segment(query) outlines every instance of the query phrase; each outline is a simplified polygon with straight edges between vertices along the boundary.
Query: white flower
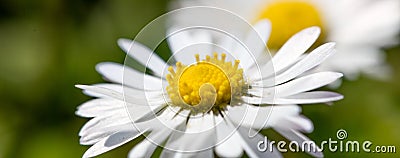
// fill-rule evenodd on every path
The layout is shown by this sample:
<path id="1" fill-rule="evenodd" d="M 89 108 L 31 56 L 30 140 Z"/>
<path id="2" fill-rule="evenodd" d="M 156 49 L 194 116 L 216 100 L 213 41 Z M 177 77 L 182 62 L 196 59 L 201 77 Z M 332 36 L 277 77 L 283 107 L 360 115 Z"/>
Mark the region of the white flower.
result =
<path id="1" fill-rule="evenodd" d="M 335 52 L 334 43 L 325 43 L 308 54 L 303 54 L 318 38 L 321 30 L 317 27 L 312 27 L 301 31 L 289 39 L 270 61 L 265 61 L 258 65 L 250 60 L 239 47 L 226 45 L 221 47 L 227 48 L 228 54 L 214 54 L 201 60 L 208 52 L 191 57 L 178 51 L 190 44 L 207 41 L 212 42 L 209 34 L 189 34 L 183 31 L 168 38 L 169 44 L 174 53 L 174 57 L 179 61 L 176 65 L 168 68 L 169 73 L 165 76 L 167 63 L 157 56 L 147 47 L 139 43 L 125 39 L 121 39 L 117 42 L 129 56 L 151 69 L 154 75 L 145 74 L 126 66 L 109 62 L 97 64 L 97 71 L 113 83 L 104 83 L 87 86 L 83 85 L 76 85 L 88 95 L 96 98 L 85 103 L 78 107 L 76 114 L 80 116 L 92 119 L 83 126 L 79 134 L 81 145 L 92 145 L 86 152 L 83 157 L 93 157 L 113 149 L 143 135 L 147 137 L 133 148 L 129 153 L 129 157 L 150 157 L 158 145 L 164 146 L 161 157 L 181 156 L 186 157 L 213 157 L 213 152 L 222 157 L 239 157 L 244 151 L 251 157 L 282 157 L 275 147 L 273 151 L 259 152 L 256 146 L 260 140 L 264 140 L 264 136 L 256 132 L 261 129 L 272 128 L 288 139 L 299 143 L 310 140 L 301 132 L 310 133 L 313 129 L 313 124 L 309 119 L 301 115 L 301 108 L 297 104 L 326 103 L 342 99 L 342 95 L 333 92 L 319 91 L 311 91 L 317 88 L 324 86 L 343 76 L 339 72 L 320 72 L 304 75 L 304 73 L 320 64 L 329 56 Z M 265 43 L 269 34 L 269 21 L 261 21 L 254 26 L 255 30 L 262 39 L 261 45 L 249 46 L 254 43 L 254 34 L 248 33 L 249 41 L 242 41 L 251 49 L 256 61 L 265 59 Z M 311 150 L 307 153 L 317 157 L 323 156 L 321 151 Z M 238 60 L 228 61 L 230 55 L 236 56 Z M 274 64 L 275 72 L 270 71 L 270 63 Z M 196 61 L 191 65 L 183 65 L 191 61 Z M 310 149 L 319 149 L 316 145 Z M 215 50 L 213 47 L 205 50 Z"/>
<path id="2" fill-rule="evenodd" d="M 400 0 L 382 0 L 378 1 L 362 0 L 354 0 L 350 1 L 346 0 L 251 0 L 247 1 L 239 0 L 179 0 L 172 3 L 173 8 L 177 8 L 193 6 L 210 6 L 228 10 L 242 17 L 251 23 L 263 18 L 269 19 L 272 24 L 272 33 L 268 45 L 272 50 L 278 48 L 293 34 L 304 28 L 312 26 L 318 26 L 322 28 L 322 37 L 318 40 L 319 42 L 332 41 L 336 41 L 338 52 L 319 67 L 324 70 L 330 70 L 343 72 L 348 79 L 355 79 L 362 72 L 378 78 L 387 78 L 390 74 L 390 69 L 385 62 L 385 55 L 381 48 L 393 45 L 398 43 L 398 34 L 400 30 L 400 20 L 399 16 L 400 8 Z M 194 18 L 187 18 L 187 16 L 176 16 L 174 19 L 176 23 L 189 23 L 194 20 L 199 20 Z M 212 20 L 216 23 L 222 19 L 217 16 L 210 16 L 208 20 Z"/>

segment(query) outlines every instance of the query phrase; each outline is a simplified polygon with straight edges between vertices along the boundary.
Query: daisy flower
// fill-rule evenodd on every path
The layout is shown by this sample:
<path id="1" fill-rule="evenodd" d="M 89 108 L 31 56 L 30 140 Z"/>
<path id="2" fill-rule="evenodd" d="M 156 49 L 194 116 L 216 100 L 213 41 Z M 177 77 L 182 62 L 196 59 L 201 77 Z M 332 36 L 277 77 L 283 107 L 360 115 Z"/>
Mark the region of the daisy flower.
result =
<path id="1" fill-rule="evenodd" d="M 269 21 L 260 21 L 254 27 L 256 34 L 248 33 L 246 40 L 242 42 L 248 46 L 255 60 L 250 60 L 239 46 L 229 44 L 221 46 L 228 49 L 226 53 L 215 53 L 207 52 L 189 56 L 184 53 L 177 53 L 189 44 L 204 43 L 211 42 L 211 36 L 205 32 L 198 34 L 192 34 L 186 31 L 173 32 L 167 39 L 175 58 L 177 62 L 173 65 L 154 55 L 153 51 L 142 44 L 126 39 L 118 39 L 118 44 L 128 55 L 151 70 L 153 75 L 143 73 L 124 65 L 108 62 L 98 64 L 95 69 L 112 83 L 103 83 L 91 85 L 76 85 L 86 94 L 96 98 L 80 105 L 75 113 L 80 117 L 93 118 L 84 125 L 79 133 L 81 145 L 92 145 L 82 157 L 94 157 L 118 147 L 141 136 L 147 137 L 134 146 L 129 153 L 129 157 L 150 157 L 156 148 L 160 146 L 164 147 L 160 157 L 214 157 L 214 152 L 221 157 L 239 157 L 245 153 L 251 157 L 282 157 L 276 148 L 262 152 L 258 150 L 257 144 L 265 138 L 258 130 L 272 128 L 286 138 L 300 143 L 311 140 L 302 133 L 310 133 L 313 129 L 313 123 L 301 114 L 301 109 L 297 104 L 328 103 L 342 99 L 342 95 L 333 92 L 312 90 L 326 85 L 342 77 L 341 73 L 324 71 L 311 74 L 303 73 L 317 66 L 335 52 L 334 43 L 323 44 L 307 54 L 302 54 L 310 48 L 317 39 L 321 30 L 317 27 L 311 27 L 303 30 L 291 37 L 279 50 L 273 58 L 258 65 L 255 61 L 267 60 L 265 52 L 265 43 L 269 35 Z M 324 156 L 315 144 L 308 147 L 305 151 L 314 156 L 319 157 Z M 254 45 L 254 35 L 262 39 L 261 45 Z M 211 48 L 204 50 L 215 50 L 214 45 L 207 45 Z M 274 72 L 269 70 L 271 64 L 274 64 Z"/>
<path id="2" fill-rule="evenodd" d="M 388 66 L 385 62 L 385 55 L 381 48 L 390 46 L 398 43 L 398 36 L 400 25 L 400 17 L 398 16 L 400 11 L 400 1 L 396 0 L 382 0 L 378 1 L 364 0 L 322 0 L 252 0 L 248 1 L 234 0 L 229 1 L 219 0 L 179 0 L 172 3 L 172 7 L 179 8 L 193 6 L 210 6 L 228 10 L 252 23 L 265 18 L 269 19 L 272 24 L 272 31 L 268 46 L 272 50 L 276 50 L 282 46 L 287 39 L 300 30 L 307 27 L 314 26 L 318 26 L 322 28 L 322 35 L 316 42 L 321 43 L 328 41 L 333 41 L 337 42 L 337 53 L 322 64 L 319 68 L 326 70 L 331 70 L 343 72 L 348 79 L 355 79 L 362 72 L 373 77 L 384 78 L 390 76 L 390 70 Z M 189 23 L 194 19 L 183 16 L 178 16 L 174 19 L 178 23 Z M 210 16 L 208 20 L 213 20 L 217 23 L 221 18 L 214 16 Z"/>

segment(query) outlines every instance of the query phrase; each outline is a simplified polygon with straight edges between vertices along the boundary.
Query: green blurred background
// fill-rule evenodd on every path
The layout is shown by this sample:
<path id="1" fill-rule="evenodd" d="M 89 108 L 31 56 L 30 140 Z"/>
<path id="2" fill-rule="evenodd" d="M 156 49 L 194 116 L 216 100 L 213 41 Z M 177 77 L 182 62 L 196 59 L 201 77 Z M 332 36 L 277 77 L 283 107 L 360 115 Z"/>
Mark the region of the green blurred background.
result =
<path id="1" fill-rule="evenodd" d="M 132 38 L 150 21 L 167 11 L 167 1 L 161 0 L 134 1 L 120 0 L 109 1 L 101 0 L 4 0 L 0 4 L 0 66 L 2 70 L 0 74 L 0 157 L 11 158 L 15 157 L 22 158 L 62 158 L 81 157 L 88 147 L 79 145 L 78 131 L 87 120 L 74 115 L 75 109 L 78 105 L 90 99 L 73 86 L 76 84 L 90 84 L 104 81 L 94 68 L 95 64 L 102 61 L 123 62 L 125 55 L 116 44 L 116 40 L 121 37 Z M 345 99 L 336 103 L 332 106 L 320 105 L 310 105 L 304 106 L 304 114 L 313 120 L 315 127 L 315 131 L 308 135 L 317 142 L 336 137 L 336 130 L 345 129 L 348 134 L 347 140 L 371 141 L 376 145 L 395 145 L 399 151 L 400 145 L 400 81 L 400 47 L 396 46 L 387 50 L 387 59 L 393 69 L 394 74 L 392 79 L 385 81 L 374 80 L 362 75 L 358 81 L 345 81 L 337 91 L 345 95 Z M 325 152 L 326 157 L 340 157 L 344 156 L 365 157 L 398 157 L 398 154 L 335 153 Z M 135 143 L 131 142 L 99 157 L 126 157 L 129 150 Z M 307 157 L 306 153 L 285 154 L 291 157 Z M 277 139 L 281 139 L 275 132 L 264 131 Z"/>

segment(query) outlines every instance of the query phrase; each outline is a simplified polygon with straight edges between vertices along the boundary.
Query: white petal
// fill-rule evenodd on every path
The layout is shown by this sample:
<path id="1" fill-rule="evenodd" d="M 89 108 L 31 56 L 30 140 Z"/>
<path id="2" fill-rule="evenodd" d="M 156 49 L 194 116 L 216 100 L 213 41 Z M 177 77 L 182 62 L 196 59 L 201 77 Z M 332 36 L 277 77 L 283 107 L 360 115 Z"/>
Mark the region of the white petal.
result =
<path id="1" fill-rule="evenodd" d="M 263 20 L 259 20 L 254 26 L 254 30 L 258 33 L 259 38 L 263 39 L 262 40 L 265 44 L 267 43 L 270 36 L 271 30 L 271 23 L 270 21 L 266 19 L 261 19 Z"/>
<path id="2" fill-rule="evenodd" d="M 320 32 L 320 28 L 316 27 L 312 27 L 305 29 L 294 35 L 283 45 L 273 58 L 272 61 L 276 72 L 278 72 L 286 67 L 296 61 L 296 59 L 302 55 L 307 49 L 309 49 L 319 36 Z"/>
<path id="3" fill-rule="evenodd" d="M 208 157 L 212 157 L 213 153 L 211 149 L 215 143 L 216 138 L 215 137 L 215 129 L 209 127 L 213 127 L 213 116 L 209 114 L 202 118 L 198 118 L 189 122 L 188 121 L 188 125 L 184 124 L 180 124 L 179 126 L 175 126 L 176 128 L 170 136 L 160 157 L 201 157 L 203 156 Z M 182 118 L 182 121 L 186 119 L 188 113 L 185 113 Z M 200 127 L 205 127 L 206 131 L 201 131 Z M 181 117 L 179 115 L 176 117 Z"/>
<path id="4" fill-rule="evenodd" d="M 107 96 L 108 98 L 112 98 L 123 101 L 124 99 L 124 97 L 122 93 L 114 90 L 102 87 L 97 86 L 81 85 L 74 85 L 78 88 L 82 89 L 86 91 L 89 91 L 100 96 Z"/>
<path id="5" fill-rule="evenodd" d="M 194 153 L 208 149 L 214 146 L 216 142 L 216 136 L 215 132 L 213 114 L 206 114 L 202 117 L 193 117 L 188 120 L 185 131 L 183 133 L 178 131 L 174 131 L 167 143 L 166 146 L 167 149 L 176 151 L 181 152 L 183 151 L 188 153 Z"/>
<path id="6" fill-rule="evenodd" d="M 144 131 L 140 132 L 138 131 L 132 130 L 130 131 L 121 131 L 109 136 L 98 142 L 87 150 L 83 156 L 84 157 L 93 157 L 101 154 L 111 150 L 124 144 L 140 136 Z"/>
<path id="7" fill-rule="evenodd" d="M 244 149 L 249 157 L 259 158 L 272 157 L 282 157 L 281 153 L 273 146 L 273 148 L 272 152 L 269 150 L 267 150 L 263 152 L 258 150 L 257 144 L 261 141 L 265 141 L 267 138 L 264 136 L 260 134 L 256 134 L 255 136 L 251 137 L 250 138 L 249 132 L 252 133 L 256 133 L 253 131 L 254 132 L 250 132 L 253 130 L 247 128 L 239 127 L 237 132 L 240 137 L 242 141 L 242 143 L 241 143 Z"/>
<path id="8" fill-rule="evenodd" d="M 318 91 L 315 91 L 311 92 L 306 92 L 290 96 L 283 98 L 275 98 L 267 97 L 263 98 L 257 97 L 249 97 L 245 96 L 241 98 L 247 103 L 254 104 L 306 104 L 323 103 L 327 103 L 343 99 L 343 96 L 337 93 L 332 92 Z"/>
<path id="9" fill-rule="evenodd" d="M 262 82 L 266 82 L 269 84 L 260 84 L 263 85 L 275 85 L 275 77 L 283 72 L 284 72 L 289 69 L 298 62 L 304 59 L 308 54 L 304 54 L 299 57 L 291 64 L 286 67 L 287 68 L 282 69 L 278 72 L 275 70 L 273 64 L 270 59 L 267 58 L 267 60 L 260 62 L 259 63 L 258 68 L 257 66 L 255 70 L 253 66 L 252 68 L 254 69 L 250 74 L 246 74 L 249 75 L 249 79 L 252 81 L 257 81 L 256 83 L 260 80 L 265 80 Z M 260 73 L 257 72 L 259 71 Z M 261 73 L 261 77 L 260 75 Z"/>
<path id="10" fill-rule="evenodd" d="M 214 115 L 211 111 L 210 113 L 205 114 L 201 114 L 194 116 L 190 117 L 188 123 L 187 121 L 187 125 L 185 133 L 193 133 L 197 134 L 210 131 L 214 131 Z"/>
<path id="11" fill-rule="evenodd" d="M 240 144 L 240 139 L 236 133 L 236 129 L 231 127 L 227 123 L 223 121 L 223 119 L 220 115 L 215 117 L 217 123 L 216 126 L 217 141 L 217 145 L 215 148 L 215 153 L 221 157 L 241 157 L 243 153 L 243 149 L 241 145 Z"/>
<path id="12" fill-rule="evenodd" d="M 332 54 L 336 51 L 334 49 L 335 43 L 327 43 L 319 47 L 314 50 L 308 55 L 303 59 L 285 71 L 281 74 L 277 75 L 275 79 L 275 84 L 280 84 L 290 80 L 296 77 L 320 64 Z"/>
<path id="13" fill-rule="evenodd" d="M 101 115 L 103 116 L 96 117 L 88 121 L 81 129 L 79 133 L 79 136 L 83 136 L 89 134 L 94 131 L 96 132 L 99 131 L 101 132 L 100 128 L 101 129 L 113 126 L 121 125 L 133 122 L 129 119 L 129 117 L 126 112 L 120 112 L 110 113 L 106 115 Z"/>
<path id="14" fill-rule="evenodd" d="M 107 120 L 99 120 L 99 123 L 95 124 L 97 129 L 85 130 L 82 137 L 89 137 L 83 139 L 88 140 L 93 139 L 97 140 L 100 137 L 108 136 L 103 139 L 90 148 L 85 154 L 88 158 L 89 157 L 95 156 L 110 150 L 123 144 L 137 137 L 147 131 L 152 130 L 159 130 L 173 128 L 184 121 L 184 116 L 175 116 L 175 112 L 168 108 L 156 119 L 153 119 L 138 123 L 132 124 L 132 122 L 116 125 L 110 125 L 115 124 L 114 122 L 121 122 L 121 120 L 116 120 L 112 122 L 113 119 L 106 117 Z M 128 117 L 122 117 L 119 115 L 113 115 L 110 117 L 122 118 L 130 118 Z M 109 134 L 114 132 L 117 132 L 111 135 Z M 103 126 L 99 126 L 100 123 Z"/>
<path id="15" fill-rule="evenodd" d="M 286 98 L 279 99 L 278 102 L 283 102 L 287 101 L 288 103 L 285 104 L 295 104 L 295 103 L 299 104 L 303 104 L 322 103 L 327 103 L 343 99 L 343 96 L 340 94 L 332 92 L 322 91 L 314 91 L 312 92 L 307 92 L 294 95 L 290 96 Z"/>
<path id="16" fill-rule="evenodd" d="M 162 94 L 162 92 L 160 91 L 148 91 L 137 89 L 132 88 L 118 84 L 101 83 L 99 84 L 95 84 L 90 86 L 96 87 L 100 87 L 106 89 L 112 90 L 119 93 L 123 95 L 124 99 L 125 106 L 129 108 L 139 108 L 141 109 L 134 109 L 136 110 L 143 111 L 143 112 L 147 109 L 140 108 L 139 106 L 143 106 L 148 107 L 146 106 L 150 105 L 150 108 L 154 111 L 158 106 L 163 105 L 164 105 L 166 101 L 164 97 L 165 97 L 166 94 Z M 94 92 L 89 90 L 84 90 L 84 93 L 90 96 L 98 97 L 103 98 L 111 98 L 103 94 Z M 148 98 L 145 101 L 144 98 Z"/>
<path id="17" fill-rule="evenodd" d="M 161 130 L 166 128 L 175 129 L 177 126 L 182 124 L 186 120 L 189 113 L 189 111 L 185 110 L 184 111 L 180 111 L 180 108 L 167 106 L 165 110 L 163 111 L 161 115 L 157 116 L 155 120 L 154 118 L 151 122 L 152 126 L 152 130 Z M 156 115 L 156 113 L 152 114 L 155 115 Z M 179 113 L 179 114 L 176 113 L 180 112 Z"/>
<path id="18" fill-rule="evenodd" d="M 284 84 L 275 87 L 276 89 L 276 96 L 287 96 L 299 93 L 308 91 L 319 88 L 333 82 L 334 81 L 343 76 L 343 74 L 334 72 L 318 72 L 320 73 L 316 73 L 299 78 Z"/>
<path id="19" fill-rule="evenodd" d="M 270 34 L 271 29 L 271 25 L 269 21 L 267 20 L 261 20 L 255 24 L 253 28 L 254 30 L 249 31 L 244 41 L 245 46 L 248 48 L 251 53 L 251 56 L 249 56 L 247 51 L 242 52 L 238 54 L 238 59 L 240 59 L 241 64 L 244 70 L 246 70 L 255 64 L 259 63 L 260 57 L 264 57 L 264 58 L 268 55 L 268 51 L 266 48 L 266 44 Z"/>
<path id="20" fill-rule="evenodd" d="M 128 155 L 129 158 L 147 157 L 151 157 L 151 156 L 159 144 L 160 146 L 162 142 L 166 140 L 169 135 L 170 135 L 171 131 L 170 129 L 163 129 L 165 130 L 157 131 L 152 131 L 143 141 L 136 145 L 132 148 Z"/>
<path id="21" fill-rule="evenodd" d="M 209 55 L 212 53 L 211 38 L 209 34 L 206 30 L 193 30 L 185 28 L 178 30 L 178 28 L 172 28 L 168 30 L 167 35 L 167 41 L 171 50 L 173 53 L 175 59 L 180 62 L 187 65 L 193 63 L 195 60 L 195 54 Z"/>
<path id="22" fill-rule="evenodd" d="M 127 89 L 125 95 L 123 93 L 102 87 L 97 86 L 93 86 L 77 85 L 77 87 L 86 90 L 84 91 L 89 91 L 92 93 L 100 94 L 101 95 L 108 96 L 107 99 L 109 98 L 117 100 L 123 102 L 123 107 L 125 108 L 122 108 L 114 112 L 125 113 L 129 113 L 130 118 L 134 121 L 139 121 L 140 123 L 139 119 L 146 118 L 152 118 L 151 115 L 152 114 L 159 111 L 165 105 L 165 101 L 161 99 L 154 99 L 150 101 L 147 100 L 146 96 L 142 97 L 136 96 L 128 92 L 131 92 L 126 88 Z M 100 115 L 96 115 L 96 116 L 100 116 L 104 117 L 101 115 L 108 116 L 100 113 Z M 107 113 L 110 113 L 115 111 L 107 111 Z"/>
<path id="23" fill-rule="evenodd" d="M 92 119 L 84 125 L 79 133 L 83 140 L 90 140 L 94 137 L 99 137 L 99 135 L 103 135 L 109 133 L 116 132 L 114 131 L 119 131 L 119 126 L 125 126 L 126 124 L 130 125 L 135 122 L 137 127 L 143 128 L 143 130 L 147 130 L 152 123 L 151 121 L 143 120 L 142 118 L 148 117 L 148 120 L 155 117 L 150 117 L 152 113 L 157 113 L 163 106 L 157 107 L 151 108 L 143 106 L 137 106 L 133 108 L 127 107 L 130 111 L 129 116 L 125 107 L 118 111 L 112 113 L 110 112 L 106 115 L 100 115 L 96 118 Z M 140 118 L 143 121 L 139 121 Z M 159 108 L 155 110 L 154 108 Z"/>
<path id="24" fill-rule="evenodd" d="M 234 47 L 237 41 L 232 37 L 230 36 L 222 36 L 221 39 L 217 40 L 216 41 L 216 46 L 218 46 L 218 47 L 214 47 L 215 50 L 212 51 L 215 52 L 221 51 L 221 50 L 217 48 L 219 47 L 223 49 L 224 50 L 223 52 L 229 53 L 233 52 Z"/>
<path id="25" fill-rule="evenodd" d="M 250 136 L 250 133 L 256 133 L 254 130 L 246 128 L 240 126 L 236 127 L 230 119 L 225 119 L 226 122 L 222 122 L 228 124 L 226 125 L 230 127 L 230 129 L 234 129 L 237 130 L 234 134 L 238 139 L 242 147 L 246 152 L 249 157 L 282 157 L 281 152 L 280 154 L 274 146 L 273 148 L 273 152 L 270 152 L 270 150 L 264 151 L 266 152 L 259 151 L 257 145 L 259 141 L 263 141 L 267 138 L 262 135 L 257 133 L 257 134 L 251 134 Z"/>
<path id="26" fill-rule="evenodd" d="M 112 84 L 104 83 L 100 83 L 98 84 L 94 84 L 91 86 L 101 87 L 115 91 L 121 93 L 123 93 L 123 87 L 119 84 Z M 92 91 L 87 90 L 83 90 L 83 92 L 84 94 L 92 97 L 101 98 L 113 98 L 109 96 L 101 93 L 97 93 Z"/>
<path id="27" fill-rule="evenodd" d="M 246 71 L 244 71 L 244 75 L 247 77 L 250 82 L 250 83 L 257 82 L 258 82 L 262 79 L 264 79 L 264 80 L 260 82 L 267 82 L 267 83 L 271 82 L 270 85 L 275 85 L 272 83 L 275 83 L 275 79 L 271 76 L 275 76 L 276 73 L 275 72 L 272 63 L 269 61 L 271 61 L 271 57 L 266 51 L 263 56 L 258 57 L 256 63 Z M 263 76 L 267 76 L 268 77 L 263 77 Z"/>
<path id="28" fill-rule="evenodd" d="M 118 45 L 131 57 L 135 59 L 140 63 L 151 69 L 157 76 L 162 77 L 164 73 L 168 71 L 165 71 L 168 67 L 164 60 L 163 60 L 151 50 L 147 47 L 140 43 L 133 41 L 129 39 L 124 39 L 120 38 L 122 39 L 118 39 Z"/>
<path id="29" fill-rule="evenodd" d="M 89 145 L 94 143 L 116 132 L 124 130 L 131 130 L 135 129 L 135 130 L 139 129 L 145 131 L 151 128 L 156 128 L 153 123 L 159 120 L 155 119 L 138 123 L 135 123 L 135 127 L 131 124 L 136 120 L 130 119 L 136 117 L 132 114 L 128 115 L 124 108 L 124 113 L 112 113 L 107 115 L 103 115 L 92 119 L 83 126 L 79 134 L 82 138 L 80 140 L 81 144 Z M 138 113 L 142 116 L 145 115 L 149 115 L 149 112 Z"/>
<path id="30" fill-rule="evenodd" d="M 109 89 L 114 91 L 125 95 L 126 96 L 134 96 L 134 98 L 145 98 L 145 97 L 153 100 L 157 99 L 162 100 L 163 98 L 164 97 L 162 92 L 160 91 L 147 91 L 139 89 L 131 88 L 126 86 L 122 86 L 121 84 L 100 83 L 97 84 L 94 84 L 90 86 L 105 88 L 105 89 Z M 89 96 L 101 98 L 106 98 L 109 96 L 100 93 L 96 93 L 89 90 L 84 90 L 84 93 Z"/>
<path id="31" fill-rule="evenodd" d="M 113 112 L 119 110 L 125 110 L 124 107 L 125 103 L 119 100 L 105 98 L 101 98 L 99 99 L 93 99 L 82 104 L 78 107 L 76 112 L 75 114 L 82 117 L 93 117 L 98 116 L 104 114 L 108 112 Z"/>
<path id="32" fill-rule="evenodd" d="M 126 122 L 125 124 L 111 125 L 106 124 L 105 126 L 97 126 L 94 128 L 89 128 L 91 129 L 84 131 L 86 132 L 82 134 L 80 140 L 80 144 L 85 145 L 91 145 L 96 143 L 100 141 L 106 137 L 111 135 L 119 131 L 126 130 L 134 130 L 134 127 L 133 127 L 131 122 Z"/>
<path id="33" fill-rule="evenodd" d="M 163 87 L 161 78 L 154 77 L 138 71 L 126 66 L 124 66 L 120 64 L 109 62 L 103 62 L 105 63 L 100 63 L 96 65 L 96 70 L 101 74 L 107 79 L 111 81 L 116 83 L 120 83 L 131 87 L 139 89 L 152 90 L 161 90 Z"/>
<path id="34" fill-rule="evenodd" d="M 315 142 L 314 141 L 314 145 L 306 145 L 302 146 L 303 142 L 311 142 L 311 140 L 299 132 L 295 130 L 290 130 L 284 129 L 276 128 L 274 129 L 289 140 L 294 141 L 296 141 L 303 150 L 315 157 L 323 157 L 323 153 L 322 153 L 320 148 L 317 146 Z M 303 148 L 304 147 L 306 148 Z"/>
<path id="35" fill-rule="evenodd" d="M 166 106 L 162 104 L 150 106 L 139 106 L 135 105 L 129 106 L 130 104 L 127 107 L 127 109 L 129 113 L 130 119 L 135 122 L 140 122 L 145 121 L 149 119 L 151 119 L 155 117 L 154 113 L 156 113 L 160 111 L 161 109 L 165 107 Z"/>
<path id="36" fill-rule="evenodd" d="M 271 93 L 271 91 L 275 90 L 275 97 L 283 97 L 292 95 L 316 89 L 329 84 L 333 82 L 344 75 L 340 74 L 342 73 L 330 72 L 320 72 L 316 73 L 301 77 L 280 85 L 270 88 L 257 88 L 255 85 L 252 91 L 250 89 L 249 94 L 260 96 L 261 93 L 258 92 L 261 90 L 263 90 L 263 94 Z M 259 91 L 254 90 L 259 89 Z"/>
<path id="37" fill-rule="evenodd" d="M 280 120 L 287 117 L 291 117 L 296 116 L 300 113 L 301 109 L 298 105 L 290 105 L 268 106 L 255 106 L 244 104 L 244 105 L 233 107 L 228 110 L 227 116 L 236 124 L 249 128 L 258 129 L 262 129 L 271 127 L 281 123 Z"/>
<path id="38" fill-rule="evenodd" d="M 76 85 L 76 87 L 82 89 L 86 91 L 90 91 L 91 94 L 97 94 L 101 96 L 107 96 L 107 98 L 111 98 L 123 101 L 131 104 L 138 105 L 159 105 L 164 103 L 164 101 L 162 100 L 154 100 L 148 101 L 146 95 L 129 95 L 129 93 L 126 94 L 128 95 L 124 95 L 123 93 L 110 89 L 103 87 L 98 86 L 80 85 Z"/>
<path id="39" fill-rule="evenodd" d="M 307 118 L 301 115 L 297 114 L 297 115 L 282 117 L 277 122 L 279 123 L 274 124 L 273 128 L 290 129 L 296 130 L 308 133 L 312 132 L 314 128 L 313 124 L 310 119 Z"/>

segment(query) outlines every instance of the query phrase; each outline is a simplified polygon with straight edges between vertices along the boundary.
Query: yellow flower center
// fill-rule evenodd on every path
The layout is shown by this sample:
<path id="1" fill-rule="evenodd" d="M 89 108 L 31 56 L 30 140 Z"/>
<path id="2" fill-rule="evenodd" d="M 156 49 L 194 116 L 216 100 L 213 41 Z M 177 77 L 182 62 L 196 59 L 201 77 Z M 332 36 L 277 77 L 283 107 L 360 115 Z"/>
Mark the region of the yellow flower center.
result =
<path id="1" fill-rule="evenodd" d="M 202 62 L 190 66 L 184 71 L 179 79 L 179 92 L 181 97 L 183 97 L 184 101 L 188 104 L 192 105 L 196 105 L 200 103 L 199 88 L 204 84 L 209 83 L 216 88 L 217 96 L 216 105 L 225 102 L 229 102 L 231 93 L 230 89 L 229 80 L 225 74 L 220 68 L 215 65 L 206 62 Z"/>
<path id="2" fill-rule="evenodd" d="M 195 55 L 197 63 L 187 66 L 183 65 L 178 61 L 176 65 L 176 71 L 171 67 L 169 68 L 170 74 L 167 75 L 167 80 L 169 84 L 167 87 L 168 94 L 174 106 L 179 106 L 185 109 L 189 109 L 196 113 L 205 113 L 211 110 L 219 110 L 224 108 L 234 99 L 239 96 L 244 86 L 243 74 L 243 70 L 238 68 L 240 60 L 236 60 L 234 63 L 225 61 L 226 54 L 222 54 L 219 60 L 217 53 L 214 53 L 214 57 L 206 56 L 206 60 L 200 61 L 199 54 Z"/>
<path id="3" fill-rule="evenodd" d="M 270 38 L 268 43 L 268 47 L 273 50 L 277 50 L 293 35 L 301 30 L 311 26 L 319 26 L 323 33 L 323 23 L 320 12 L 311 4 L 302 1 L 288 0 L 283 1 L 277 1 L 267 5 L 260 13 L 258 19 L 262 19 L 266 18 L 270 20 L 272 25 L 272 30 Z M 316 43 L 320 43 L 323 42 L 324 35 L 322 34 Z"/>

